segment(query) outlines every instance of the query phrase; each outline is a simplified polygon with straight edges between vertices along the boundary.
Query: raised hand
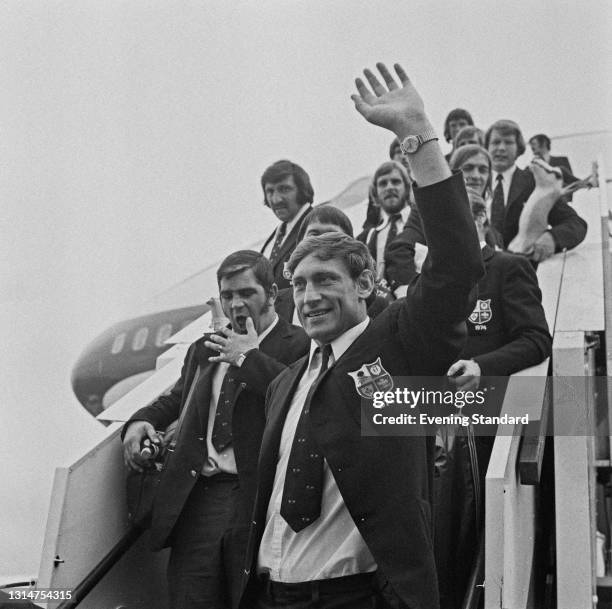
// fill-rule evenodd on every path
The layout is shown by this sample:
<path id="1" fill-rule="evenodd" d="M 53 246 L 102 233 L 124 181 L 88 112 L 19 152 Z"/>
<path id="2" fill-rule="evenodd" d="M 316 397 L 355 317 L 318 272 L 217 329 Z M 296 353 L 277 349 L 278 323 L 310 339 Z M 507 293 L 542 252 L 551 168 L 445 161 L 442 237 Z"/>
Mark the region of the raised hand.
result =
<path id="1" fill-rule="evenodd" d="M 562 175 L 560 170 L 552 167 L 540 159 L 534 159 L 530 165 L 530 169 L 533 174 L 536 186 L 525 204 L 519 219 L 519 228 L 517 234 L 508 246 L 509 251 L 530 256 L 537 262 L 543 261 L 555 253 L 555 243 L 553 237 L 548 231 L 548 215 L 552 207 L 561 195 L 562 185 Z"/>
<path id="2" fill-rule="evenodd" d="M 401 84 L 400 86 L 383 63 L 376 63 L 377 67 L 386 85 L 383 85 L 372 71 L 365 69 L 364 74 L 371 88 L 371 91 L 361 78 L 357 78 L 355 82 L 358 93 L 351 96 L 357 110 L 370 123 L 390 130 L 400 137 L 413 133 L 417 133 L 422 126 L 428 123 L 424 110 L 423 100 L 410 81 L 403 68 L 398 64 L 394 65 L 395 70 Z"/>
<path id="3" fill-rule="evenodd" d="M 248 351 L 258 348 L 258 336 L 252 318 L 248 317 L 246 320 L 246 334 L 240 334 L 229 328 L 221 328 L 204 343 L 208 348 L 218 351 L 219 355 L 209 357 L 209 362 L 226 362 L 232 365 L 237 365 L 240 356 Z"/>
<path id="4" fill-rule="evenodd" d="M 384 82 L 384 85 L 371 70 L 364 70 L 364 74 L 369 86 L 359 77 L 355 82 L 358 93 L 351 96 L 357 110 L 369 123 L 392 131 L 401 143 L 408 135 L 416 136 L 432 132 L 432 126 L 425 112 L 422 98 L 411 82 L 404 70 L 398 63 L 394 66 L 400 85 L 383 63 L 378 63 L 377 67 Z M 421 188 L 444 180 L 452 175 L 440 148 L 434 138 L 429 138 L 416 152 L 407 155 L 412 176 Z"/>
<path id="5" fill-rule="evenodd" d="M 535 158 L 530 165 L 530 169 L 534 177 L 536 188 L 540 188 L 548 190 L 554 190 L 558 197 L 561 192 L 563 175 L 560 169 L 551 166 L 541 159 Z"/>

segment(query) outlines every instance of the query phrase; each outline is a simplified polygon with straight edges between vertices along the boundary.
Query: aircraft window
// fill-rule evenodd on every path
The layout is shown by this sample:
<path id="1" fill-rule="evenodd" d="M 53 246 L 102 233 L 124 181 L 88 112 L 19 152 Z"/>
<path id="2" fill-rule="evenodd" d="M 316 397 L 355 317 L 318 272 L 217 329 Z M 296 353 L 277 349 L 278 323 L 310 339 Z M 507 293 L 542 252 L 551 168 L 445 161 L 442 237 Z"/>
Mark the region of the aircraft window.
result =
<path id="1" fill-rule="evenodd" d="M 141 328 L 136 332 L 132 341 L 132 350 L 137 351 L 143 349 L 146 343 L 149 330 L 145 327 Z"/>
<path id="2" fill-rule="evenodd" d="M 159 347 L 163 346 L 164 342 L 171 336 L 172 332 L 172 324 L 167 323 L 159 327 L 156 334 L 155 342 L 155 346 Z"/>
<path id="3" fill-rule="evenodd" d="M 111 354 L 117 354 L 121 352 L 124 346 L 126 337 L 126 333 L 124 332 L 117 335 L 114 340 L 111 349 Z"/>

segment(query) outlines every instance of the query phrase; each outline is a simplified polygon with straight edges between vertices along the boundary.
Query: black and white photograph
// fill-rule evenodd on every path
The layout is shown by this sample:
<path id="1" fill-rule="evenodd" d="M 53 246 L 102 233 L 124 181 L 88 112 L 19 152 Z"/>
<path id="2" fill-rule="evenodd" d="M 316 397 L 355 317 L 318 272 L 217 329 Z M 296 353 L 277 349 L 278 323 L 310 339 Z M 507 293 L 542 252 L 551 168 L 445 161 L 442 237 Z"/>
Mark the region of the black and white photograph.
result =
<path id="1" fill-rule="evenodd" d="M 612 105 L 612 4 L 604 0 L 511 2 L 475 0 L 84 0 L 0 1 L 0 200 L 0 300 L 3 440 L 0 444 L 0 609 L 51 607 L 62 609 L 569 609 L 612 608 L 612 385 Z"/>

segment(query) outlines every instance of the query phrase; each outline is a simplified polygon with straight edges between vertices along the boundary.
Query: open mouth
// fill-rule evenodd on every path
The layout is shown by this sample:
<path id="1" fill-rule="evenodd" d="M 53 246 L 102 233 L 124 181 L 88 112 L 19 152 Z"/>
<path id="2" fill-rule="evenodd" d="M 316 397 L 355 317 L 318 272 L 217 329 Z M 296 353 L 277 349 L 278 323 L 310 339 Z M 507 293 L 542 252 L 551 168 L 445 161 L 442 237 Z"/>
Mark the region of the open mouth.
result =
<path id="1" fill-rule="evenodd" d="M 326 315 L 329 311 L 329 310 L 325 309 L 327 310 L 321 310 L 311 311 L 307 313 L 304 314 L 304 318 L 307 319 L 317 319 L 322 317 Z"/>
<path id="2" fill-rule="evenodd" d="M 246 324 L 247 316 L 243 315 L 236 315 L 238 316 L 234 316 L 234 324 L 235 328 L 233 328 L 237 331 L 244 331 L 246 328 Z"/>

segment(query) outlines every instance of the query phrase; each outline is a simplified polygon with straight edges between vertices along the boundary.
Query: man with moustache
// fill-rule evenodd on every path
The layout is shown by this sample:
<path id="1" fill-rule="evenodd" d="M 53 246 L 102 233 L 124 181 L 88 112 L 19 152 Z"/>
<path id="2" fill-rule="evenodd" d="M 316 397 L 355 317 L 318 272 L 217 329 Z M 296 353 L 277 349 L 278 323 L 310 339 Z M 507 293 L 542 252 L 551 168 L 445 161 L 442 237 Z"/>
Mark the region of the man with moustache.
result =
<path id="1" fill-rule="evenodd" d="M 274 305 L 277 292 L 270 262 L 260 253 L 243 249 L 228 256 L 217 270 L 220 303 L 232 326 L 200 338 L 188 350 L 180 378 L 170 392 L 135 413 L 125 425 L 123 441 L 125 461 L 133 469 L 139 471 L 150 463 L 139 454 L 143 444 L 161 442 L 155 430 L 162 430 L 183 415 L 173 452 L 166 464 L 153 507 L 151 536 L 153 549 L 172 546 L 167 574 L 171 609 L 225 609 L 231 605 L 229 596 L 236 587 L 235 576 L 240 573 L 255 492 L 256 464 L 265 421 L 264 399 L 270 381 L 289 365 L 307 352 L 309 342 L 302 329 L 289 324 L 276 315 Z"/>
<path id="2" fill-rule="evenodd" d="M 403 165 L 395 161 L 387 161 L 378 167 L 373 177 L 370 189 L 371 196 L 381 209 L 381 216 L 377 226 L 363 231 L 357 236 L 358 240 L 366 244 L 375 262 L 375 280 L 382 284 L 392 292 L 403 286 L 398 295 L 404 295 L 403 287 L 408 283 L 401 274 L 390 275 L 386 272 L 385 263 L 385 253 L 393 240 L 404 230 L 410 214 L 409 198 L 411 187 L 409 176 Z"/>
<path id="3" fill-rule="evenodd" d="M 372 399 L 372 388 L 390 385 L 396 375 L 442 375 L 462 348 L 471 292 L 482 271 L 478 241 L 461 175 L 452 176 L 419 95 L 400 65 L 394 66 L 402 85 L 398 85 L 384 64 L 377 64 L 386 86 L 368 69 L 364 72 L 372 91 L 358 78 L 354 106 L 370 123 L 392 130 L 402 143 L 419 188 L 414 193 L 430 243 L 431 256 L 413 290 L 370 321 L 365 302 L 374 289 L 374 262 L 365 244 L 335 232 L 305 239 L 298 245 L 289 262 L 296 306 L 311 343 L 309 354 L 290 367 L 271 383 L 266 401 L 267 417 L 259 461 L 258 490 L 246 559 L 244 586 L 240 606 L 261 609 L 347 609 L 386 608 L 437 609 L 438 597 L 431 524 L 431 500 L 433 477 L 433 439 L 419 428 L 417 437 L 362 437 L 360 422 L 362 400 Z"/>
<path id="4" fill-rule="evenodd" d="M 487 202 L 488 217 L 492 226 L 502 238 L 506 248 L 518 232 L 519 218 L 526 202 L 535 187 L 534 177 L 529 169 L 521 169 L 516 166 L 516 159 L 524 153 L 526 149 L 524 138 L 518 125 L 512 120 L 499 120 L 489 127 L 485 135 L 485 147 L 491 156 L 492 162 L 492 196 Z M 536 240 L 531 258 L 535 262 L 541 262 L 555 253 L 575 247 L 585 239 L 587 223 L 563 200 L 559 199 L 553 206 L 548 215 L 549 229 Z"/>
<path id="5" fill-rule="evenodd" d="M 285 265 L 298 242 L 298 237 L 303 223 L 311 211 L 314 193 L 309 176 L 304 169 L 288 160 L 280 160 L 268 167 L 264 172 L 261 178 L 261 184 L 264 195 L 264 205 L 270 208 L 280 222 L 274 232 L 269 236 L 260 251 L 272 262 L 274 280 L 279 289 L 290 287 L 290 278 L 285 270 Z"/>

